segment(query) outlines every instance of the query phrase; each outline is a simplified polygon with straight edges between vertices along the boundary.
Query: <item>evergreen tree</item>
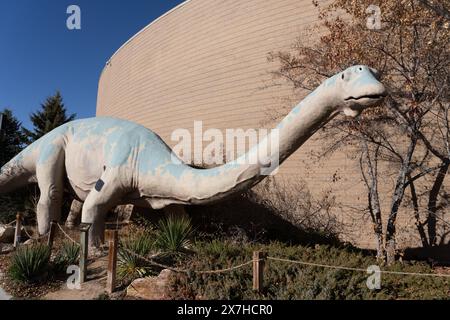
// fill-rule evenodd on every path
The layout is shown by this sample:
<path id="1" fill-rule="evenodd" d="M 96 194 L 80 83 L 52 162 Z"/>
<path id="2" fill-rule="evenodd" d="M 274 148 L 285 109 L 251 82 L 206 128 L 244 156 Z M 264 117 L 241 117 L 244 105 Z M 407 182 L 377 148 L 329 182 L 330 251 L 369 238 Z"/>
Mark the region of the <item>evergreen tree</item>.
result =
<path id="1" fill-rule="evenodd" d="M 33 132 L 24 128 L 23 130 L 25 134 L 28 138 L 30 143 L 37 140 L 43 136 L 47 133 L 60 126 L 75 119 L 76 115 L 74 114 L 67 116 L 67 111 L 64 105 L 62 96 L 58 90 L 55 95 L 47 98 L 45 102 L 41 106 L 41 110 L 34 113 L 30 116 L 30 118 L 34 126 Z"/>
<path id="2" fill-rule="evenodd" d="M 2 113 L 3 115 L 3 119 L 0 134 L 0 167 L 8 162 L 22 150 L 27 140 L 22 131 L 21 123 L 15 118 L 11 110 L 5 108 Z M 14 219 L 16 212 L 23 210 L 24 199 L 26 193 L 20 191 L 4 195 L 0 195 L 0 222 L 9 222 Z"/>
<path id="3" fill-rule="evenodd" d="M 21 129 L 21 124 L 13 115 L 12 111 L 8 109 L 4 109 L 1 113 L 3 114 L 3 122 L 1 127 L 0 136 L 0 166 L 4 165 L 4 164 L 10 160 L 22 150 L 26 141 L 26 138 Z"/>

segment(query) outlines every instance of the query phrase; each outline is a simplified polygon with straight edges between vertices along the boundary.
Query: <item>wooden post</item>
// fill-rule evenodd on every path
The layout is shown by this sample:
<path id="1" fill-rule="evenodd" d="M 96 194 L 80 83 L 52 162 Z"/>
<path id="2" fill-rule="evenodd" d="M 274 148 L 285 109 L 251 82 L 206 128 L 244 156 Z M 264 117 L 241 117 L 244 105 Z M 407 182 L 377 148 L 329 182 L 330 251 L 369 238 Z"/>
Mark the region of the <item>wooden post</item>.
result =
<path id="1" fill-rule="evenodd" d="M 22 223 L 22 215 L 21 213 L 17 213 L 16 218 L 16 224 L 14 240 L 14 248 L 17 248 L 19 245 L 21 241 Z"/>
<path id="2" fill-rule="evenodd" d="M 108 259 L 107 282 L 107 292 L 110 294 L 114 292 L 116 288 L 116 281 L 117 263 L 118 241 L 118 230 L 106 230 L 108 242 L 109 250 Z"/>
<path id="3" fill-rule="evenodd" d="M 253 254 L 253 290 L 258 291 L 256 292 L 261 292 L 263 288 L 263 284 L 265 260 L 267 256 L 267 254 L 260 251 L 255 251 Z"/>
<path id="4" fill-rule="evenodd" d="M 80 261 L 79 265 L 80 269 L 80 283 L 84 283 L 86 281 L 87 271 L 88 248 L 89 243 L 88 238 L 88 233 L 91 226 L 91 224 L 82 223 L 80 226 Z"/>
<path id="5" fill-rule="evenodd" d="M 50 229 L 49 234 L 47 241 L 47 245 L 48 245 L 51 251 L 53 244 L 56 231 L 57 223 L 56 221 L 51 221 Z"/>

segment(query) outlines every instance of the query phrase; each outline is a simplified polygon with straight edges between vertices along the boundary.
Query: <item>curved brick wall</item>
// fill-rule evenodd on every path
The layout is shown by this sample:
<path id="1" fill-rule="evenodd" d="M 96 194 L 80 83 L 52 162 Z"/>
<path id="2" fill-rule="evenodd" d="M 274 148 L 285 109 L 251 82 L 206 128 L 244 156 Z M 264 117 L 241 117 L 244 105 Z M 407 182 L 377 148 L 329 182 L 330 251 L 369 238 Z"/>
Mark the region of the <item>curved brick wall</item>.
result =
<path id="1" fill-rule="evenodd" d="M 289 87 L 270 87 L 273 82 L 270 72 L 276 69 L 276 65 L 267 62 L 268 52 L 289 49 L 303 28 L 317 21 L 317 11 L 309 0 L 191 0 L 182 4 L 141 31 L 114 54 L 103 70 L 99 83 L 97 115 L 109 115 L 132 120 L 149 127 L 160 135 L 171 145 L 170 136 L 175 128 L 186 128 L 192 130 L 194 120 L 203 120 L 204 130 L 210 128 L 259 128 L 267 116 L 267 110 L 280 107 L 292 93 Z M 284 167 L 284 171 L 289 170 L 297 171 L 297 166 L 290 160 Z"/>
<path id="2" fill-rule="evenodd" d="M 202 120 L 205 128 L 258 128 L 267 116 L 267 110 L 278 108 L 291 98 L 292 90 L 286 86 L 271 86 L 273 82 L 270 72 L 276 69 L 276 65 L 267 61 L 267 56 L 270 51 L 288 50 L 305 27 L 317 21 L 317 11 L 310 0 L 191 0 L 182 4 L 159 19 L 140 32 L 115 53 L 105 67 L 100 78 L 98 94 L 97 115 L 108 115 L 135 121 L 154 130 L 171 146 L 170 135 L 174 129 L 185 128 L 192 130 L 194 120 Z M 366 204 L 366 194 L 360 178 L 358 163 L 346 156 L 345 152 L 337 153 L 325 161 L 318 163 L 310 158 L 310 152 L 318 149 L 320 141 L 312 140 L 286 162 L 280 172 L 280 176 L 301 177 L 307 181 L 314 194 L 318 195 L 325 190 L 332 190 L 337 199 L 345 205 L 364 208 Z M 363 246 L 374 246 L 369 218 L 362 219 L 360 215 L 344 214 L 341 208 L 335 212 L 343 221 L 354 225 L 347 239 Z M 399 217 L 406 229 L 411 225 L 411 216 L 404 214 Z M 393 185 L 391 180 L 384 187 L 386 191 Z M 387 211 L 390 199 L 383 199 Z M 306 41 L 318 36 L 314 35 Z"/>

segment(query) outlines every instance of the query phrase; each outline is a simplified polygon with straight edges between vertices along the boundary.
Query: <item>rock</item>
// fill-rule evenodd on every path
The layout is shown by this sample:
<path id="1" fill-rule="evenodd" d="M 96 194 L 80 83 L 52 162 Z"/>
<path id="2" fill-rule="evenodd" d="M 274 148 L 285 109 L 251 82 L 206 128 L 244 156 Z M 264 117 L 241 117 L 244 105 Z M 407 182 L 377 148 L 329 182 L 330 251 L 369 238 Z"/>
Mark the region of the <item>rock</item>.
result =
<path id="1" fill-rule="evenodd" d="M 130 219 L 133 212 L 134 206 L 132 205 L 119 205 L 121 206 L 117 206 L 114 211 L 114 214 L 117 215 L 117 219 L 122 223 L 126 224 L 130 222 Z"/>
<path id="2" fill-rule="evenodd" d="M 6 254 L 11 252 L 14 251 L 14 246 L 12 244 L 8 244 L 0 243 L 0 254 Z"/>
<path id="3" fill-rule="evenodd" d="M 126 299 L 153 300 L 168 300 L 168 290 L 169 282 L 170 278 L 173 273 L 172 271 L 166 269 L 161 272 L 159 276 L 155 277 L 142 278 L 134 280 L 131 285 L 127 288 Z"/>
<path id="4" fill-rule="evenodd" d="M 67 219 L 65 224 L 67 228 L 72 229 L 77 225 L 79 225 L 81 221 L 81 216 L 83 204 L 82 202 L 75 200 L 73 200 L 71 206 Z"/>
<path id="5" fill-rule="evenodd" d="M 130 224 L 130 220 L 134 210 L 134 206 L 132 205 L 121 205 L 116 207 L 115 206 L 114 210 L 108 213 L 106 221 L 106 225 L 113 228 L 115 227 L 119 227 Z"/>
<path id="6" fill-rule="evenodd" d="M 8 226 L 4 225 L 0 225 L 0 243 L 12 243 L 14 242 L 15 230 L 15 225 Z M 25 231 L 25 227 L 23 226 L 22 225 L 21 234 L 21 241 L 25 241 L 24 240 L 29 238 L 26 232 Z M 32 228 L 28 227 L 27 227 L 27 231 L 30 235 L 32 232 Z"/>
<path id="7" fill-rule="evenodd" d="M 12 243 L 14 240 L 15 230 L 15 226 L 10 226 L 0 225 L 0 243 Z"/>

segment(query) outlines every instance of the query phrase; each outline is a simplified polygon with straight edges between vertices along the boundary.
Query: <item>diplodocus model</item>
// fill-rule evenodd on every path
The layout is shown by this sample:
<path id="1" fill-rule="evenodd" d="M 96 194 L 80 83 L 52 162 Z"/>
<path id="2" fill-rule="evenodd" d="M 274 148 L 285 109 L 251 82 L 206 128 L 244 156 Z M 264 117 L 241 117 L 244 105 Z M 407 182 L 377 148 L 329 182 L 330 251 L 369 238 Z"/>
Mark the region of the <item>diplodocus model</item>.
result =
<path id="1" fill-rule="evenodd" d="M 97 246 L 103 241 L 104 223 L 108 211 L 119 204 L 127 203 L 161 209 L 171 205 L 200 205 L 213 203 L 250 188 L 267 176 L 261 172 L 275 161 L 280 165 L 320 128 L 340 112 L 352 117 L 358 116 L 363 109 L 376 105 L 386 94 L 386 88 L 377 78 L 376 71 L 366 66 L 353 66 L 326 80 L 294 108 L 278 125 L 279 143 L 277 153 L 271 154 L 263 161 L 248 163 L 236 160 L 211 169 L 194 168 L 180 161 L 173 161 L 176 157 L 166 143 L 155 133 L 144 127 L 129 121 L 106 117 L 77 120 L 60 126 L 29 146 L 0 169 L 0 193 L 6 193 L 30 183 L 38 183 L 41 193 L 37 209 L 38 230 L 40 234 L 48 233 L 51 220 L 59 220 L 63 196 L 64 184 L 66 180 L 76 197 L 84 202 L 82 213 L 82 222 L 92 224 L 89 237 L 91 246 Z M 254 147 L 249 152 L 256 152 Z"/>

